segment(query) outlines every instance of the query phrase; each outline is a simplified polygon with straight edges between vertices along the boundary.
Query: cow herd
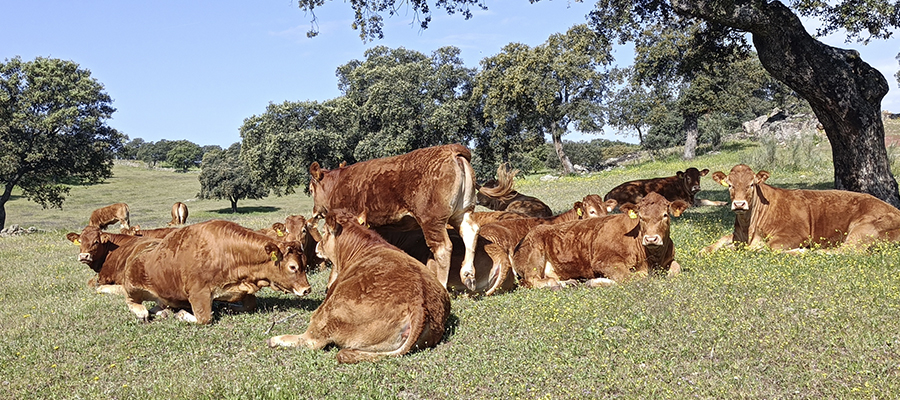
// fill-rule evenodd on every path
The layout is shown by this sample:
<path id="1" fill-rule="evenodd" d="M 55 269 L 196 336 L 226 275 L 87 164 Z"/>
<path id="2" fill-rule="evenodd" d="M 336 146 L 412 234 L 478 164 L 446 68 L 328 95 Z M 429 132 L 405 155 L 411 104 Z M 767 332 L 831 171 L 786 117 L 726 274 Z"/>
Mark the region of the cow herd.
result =
<path id="1" fill-rule="evenodd" d="M 450 312 L 450 291 L 492 295 L 520 286 L 531 288 L 557 288 L 577 284 L 607 286 L 640 279 L 657 272 L 675 275 L 681 271 L 670 235 L 670 218 L 679 216 L 691 205 L 726 205 L 696 198 L 701 178 L 710 171 L 690 168 L 671 177 L 625 182 L 604 196 L 589 194 L 555 217 L 545 203 L 512 190 L 515 172 L 500 168 L 496 180 L 481 186 L 476 184 L 469 150 L 462 145 L 444 145 L 327 170 L 314 162 L 310 167 L 310 190 L 314 205 L 311 219 L 296 214 L 257 231 L 220 219 L 186 225 L 187 207 L 181 202 L 172 206 L 172 227 L 144 230 L 130 224 L 127 204 L 119 203 L 96 210 L 81 233 L 69 233 L 66 238 L 80 246 L 78 259 L 97 273 L 88 283 L 99 292 L 123 295 L 128 309 L 143 321 L 172 314 L 183 320 L 204 324 L 211 323 L 213 301 L 223 302 L 235 310 L 248 311 L 257 308 L 255 293 L 265 286 L 301 297 L 311 291 L 306 272 L 331 263 L 324 301 L 312 314 L 305 334 L 270 337 L 269 346 L 339 347 L 338 362 L 346 363 L 375 360 L 439 344 Z M 709 252 L 725 247 L 771 248 L 795 253 L 808 248 L 863 249 L 880 240 L 900 241 L 900 210 L 869 195 L 835 190 L 785 190 L 766 185 L 769 173 L 738 164 L 727 174 L 715 171 L 711 178 L 728 188 L 735 217 L 734 231 L 703 250 Z M 122 226 L 122 234 L 106 232 L 104 228 L 118 221 Z M 495 211 L 474 212 L 476 204 Z M 145 300 L 157 303 L 153 309 L 144 308 Z"/>

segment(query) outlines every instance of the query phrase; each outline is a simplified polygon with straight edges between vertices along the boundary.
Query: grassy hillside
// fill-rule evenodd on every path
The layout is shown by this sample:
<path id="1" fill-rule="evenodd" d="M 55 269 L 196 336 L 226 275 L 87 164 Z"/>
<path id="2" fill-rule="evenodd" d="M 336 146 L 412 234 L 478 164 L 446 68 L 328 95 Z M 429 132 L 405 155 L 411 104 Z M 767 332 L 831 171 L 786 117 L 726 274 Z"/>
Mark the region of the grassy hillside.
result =
<path id="1" fill-rule="evenodd" d="M 312 274 L 313 293 L 302 299 L 262 290 L 259 311 L 240 315 L 218 310 L 211 326 L 197 326 L 168 319 L 140 325 L 118 297 L 94 294 L 86 285 L 91 271 L 74 260 L 78 250 L 63 238 L 65 232 L 81 229 L 93 208 L 119 201 L 130 203 L 134 221 L 150 228 L 166 224 L 172 202 L 193 199 L 199 189 L 195 175 L 116 166 L 116 177 L 105 184 L 73 188 L 63 211 L 43 210 L 19 197 L 9 203 L 9 223 L 40 227 L 42 233 L 0 240 L 0 398 L 191 398 L 211 399 L 378 398 L 430 399 L 447 398 L 894 398 L 900 391 L 900 247 L 888 244 L 865 255 L 808 254 L 798 258 L 780 254 L 725 251 L 707 257 L 696 252 L 730 230 L 733 217 L 725 207 L 692 208 L 673 222 L 673 238 L 685 273 L 673 279 L 656 277 L 640 282 L 606 289 L 522 290 L 486 298 L 453 298 L 449 333 L 438 347 L 374 364 L 336 365 L 335 350 L 269 349 L 264 343 L 269 336 L 304 331 L 311 313 L 323 300 L 327 271 Z M 773 172 L 769 183 L 784 187 L 829 188 L 832 178 L 827 141 L 771 146 L 776 154 L 767 157 L 767 147 L 744 142 L 727 144 L 720 152 L 703 154 L 690 163 L 666 157 L 600 173 L 542 183 L 536 175 L 516 182 L 520 191 L 547 201 L 557 212 L 589 193 L 602 194 L 624 180 L 670 175 L 689 166 L 727 171 L 739 161 Z M 312 204 L 306 195 L 240 202 L 243 213 L 231 215 L 226 201 L 189 201 L 191 223 L 212 218 L 227 218 L 251 227 L 263 227 L 292 213 L 308 214 Z M 701 197 L 726 200 L 726 190 L 704 177 Z"/>

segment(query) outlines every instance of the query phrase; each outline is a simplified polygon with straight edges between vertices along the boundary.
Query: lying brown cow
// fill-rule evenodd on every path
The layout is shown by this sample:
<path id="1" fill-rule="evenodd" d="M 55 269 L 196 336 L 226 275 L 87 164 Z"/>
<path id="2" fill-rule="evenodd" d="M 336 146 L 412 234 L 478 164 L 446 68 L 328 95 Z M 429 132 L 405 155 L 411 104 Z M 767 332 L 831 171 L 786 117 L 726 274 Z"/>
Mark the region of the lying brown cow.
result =
<path id="1" fill-rule="evenodd" d="M 126 203 L 117 203 L 94 210 L 91 214 L 88 225 L 98 227 L 102 230 L 107 228 L 110 225 L 116 222 L 120 222 L 122 228 L 129 228 L 130 224 L 129 213 L 129 209 Z"/>
<path id="2" fill-rule="evenodd" d="M 514 255 L 513 266 L 526 287 L 556 287 L 580 280 L 586 280 L 590 286 L 606 286 L 644 277 L 652 270 L 667 270 L 671 276 L 680 272 L 680 266 L 674 259 L 674 245 L 669 235 L 670 231 L 669 216 L 678 216 L 688 207 L 688 203 L 680 200 L 671 203 L 659 194 L 652 192 L 645 195 L 638 205 L 629 204 L 619 205 L 623 213 L 600 218 L 594 218 L 559 224 L 538 226 L 529 232 Z"/>
<path id="3" fill-rule="evenodd" d="M 283 335 L 270 338 L 268 342 L 270 347 L 303 345 L 312 349 L 321 349 L 330 344 L 341 347 L 336 359 L 341 363 L 355 363 L 361 361 L 372 361 L 388 356 L 401 356 L 414 349 L 436 346 L 442 338 L 450 309 L 449 295 L 442 285 L 424 265 L 386 242 L 375 232 L 361 226 L 351 216 L 327 214 L 320 250 L 333 264 L 326 299 L 312 315 L 306 332 L 301 335 Z"/>
<path id="4" fill-rule="evenodd" d="M 554 217 L 548 218 L 535 218 L 511 219 L 487 224 L 480 227 L 477 234 L 487 242 L 484 246 L 484 250 L 492 260 L 492 271 L 496 269 L 495 276 L 504 277 L 510 274 L 515 249 L 525 236 L 534 228 L 540 225 L 555 224 L 589 218 L 604 217 L 617 206 L 616 200 L 609 200 L 602 202 L 599 195 L 593 194 L 584 197 L 582 201 L 576 202 L 572 209 Z M 490 296 L 499 286 L 495 286 L 488 289 L 485 294 Z"/>
<path id="5" fill-rule="evenodd" d="M 551 217 L 553 214 L 550 207 L 537 198 L 522 194 L 512 189 L 515 175 L 520 171 L 518 170 L 508 171 L 505 163 L 499 166 L 497 172 L 497 179 L 485 183 L 485 187 L 495 188 L 502 187 L 507 194 L 499 198 L 486 195 L 480 192 L 477 193 L 477 204 L 496 211 L 504 211 L 520 213 L 532 217 Z"/>
<path id="6" fill-rule="evenodd" d="M 458 143 L 416 150 L 403 155 L 370 160 L 332 170 L 322 169 L 316 161 L 309 168 L 311 176 L 310 191 L 314 200 L 313 214 L 320 217 L 331 210 L 341 209 L 353 215 L 365 214 L 369 225 L 380 226 L 400 223 L 413 229 L 417 226 L 423 230 L 428 247 L 434 255 L 434 262 L 428 262 L 443 286 L 447 284 L 452 246 L 446 230 L 447 223 L 458 230 L 464 218 L 475 209 L 475 199 L 474 172 L 470 164 L 471 155 L 468 149 Z M 476 237 L 463 235 L 468 257 L 473 257 Z M 474 286 L 474 270 L 461 270 L 462 280 Z M 403 223 L 404 219 L 414 219 L 415 224 Z M 485 190 L 487 194 L 498 195 L 502 193 Z"/>
<path id="7" fill-rule="evenodd" d="M 694 198 L 700 190 L 700 178 L 708 173 L 709 169 L 699 170 L 691 166 L 683 172 L 679 170 L 675 176 L 637 180 L 622 183 L 611 190 L 604 196 L 604 200 L 614 199 L 620 204 L 632 203 L 636 204 L 650 192 L 657 192 L 671 202 L 678 200 L 684 201 L 691 205 L 722 205 L 726 203 Z"/>
<path id="8" fill-rule="evenodd" d="M 119 294 L 124 295 L 122 284 L 126 260 L 133 254 L 140 251 L 157 242 L 153 238 L 128 235 L 115 234 L 103 232 L 96 226 L 86 226 L 80 234 L 71 232 L 66 235 L 67 239 L 80 247 L 80 252 L 78 256 L 78 261 L 89 266 L 97 275 L 91 278 L 87 284 L 99 293 Z"/>
<path id="9" fill-rule="evenodd" d="M 310 292 L 310 286 L 307 280 L 301 245 L 295 242 L 276 241 L 230 221 L 212 220 L 178 229 L 147 250 L 134 255 L 127 260 L 123 283 L 128 308 L 143 321 L 148 321 L 149 313 L 142 303 L 146 301 L 156 301 L 161 307 L 192 308 L 193 315 L 186 313 L 180 315 L 181 319 L 207 325 L 212 319 L 212 302 L 216 300 L 232 303 L 242 302 L 245 310 L 253 310 L 256 306 L 255 293 L 262 287 L 270 286 L 284 292 L 302 296 Z"/>
<path id="10" fill-rule="evenodd" d="M 185 224 L 188 216 L 188 208 L 183 202 L 177 202 L 173 204 L 171 212 L 172 220 L 167 224 L 168 226 L 175 225 L 181 225 Z"/>
<path id="11" fill-rule="evenodd" d="M 766 170 L 755 173 L 746 165 L 740 164 L 732 168 L 729 176 L 719 171 L 713 174 L 713 179 L 729 188 L 732 209 L 736 215 L 734 232 L 704 250 L 713 251 L 729 243 L 743 243 L 754 249 L 768 247 L 778 250 L 790 250 L 813 247 L 838 247 L 857 248 L 866 247 L 879 240 L 900 241 L 900 211 L 887 203 L 868 194 L 837 190 L 789 190 L 773 187 L 764 182 L 771 176 Z"/>

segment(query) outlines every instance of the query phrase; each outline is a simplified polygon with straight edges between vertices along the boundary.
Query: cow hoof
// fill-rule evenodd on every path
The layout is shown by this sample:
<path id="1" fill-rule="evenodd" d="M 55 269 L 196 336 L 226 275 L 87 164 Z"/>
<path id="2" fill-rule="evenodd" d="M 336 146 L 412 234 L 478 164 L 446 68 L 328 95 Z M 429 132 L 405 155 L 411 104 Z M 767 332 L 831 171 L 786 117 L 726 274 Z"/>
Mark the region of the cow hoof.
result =
<path id="1" fill-rule="evenodd" d="M 475 292 L 476 290 L 476 282 L 474 277 L 466 277 L 466 278 L 463 283 L 470 291 Z"/>
<path id="2" fill-rule="evenodd" d="M 172 317 L 176 314 L 170 309 L 166 308 L 159 311 L 155 313 L 155 318 L 162 319 L 167 319 Z"/>
<path id="3" fill-rule="evenodd" d="M 179 312 L 175 314 L 175 317 L 179 320 L 187 322 L 196 323 L 198 322 L 195 316 L 189 312 L 185 310 L 180 310 Z"/>

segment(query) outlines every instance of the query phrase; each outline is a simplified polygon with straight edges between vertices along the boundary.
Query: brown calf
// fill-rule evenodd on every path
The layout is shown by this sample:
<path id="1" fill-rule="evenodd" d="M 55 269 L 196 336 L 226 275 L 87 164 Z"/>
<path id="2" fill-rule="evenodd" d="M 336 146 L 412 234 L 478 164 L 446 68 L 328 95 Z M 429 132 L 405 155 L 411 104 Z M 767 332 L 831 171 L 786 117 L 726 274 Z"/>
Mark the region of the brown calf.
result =
<path id="1" fill-rule="evenodd" d="M 276 241 L 232 222 L 219 220 L 214 220 L 183 227 L 168 235 L 156 245 L 127 259 L 123 284 L 128 308 L 143 321 L 148 321 L 149 313 L 142 303 L 146 301 L 156 301 L 161 307 L 191 308 L 193 313 L 181 315 L 184 320 L 208 325 L 212 318 L 212 301 L 217 300 L 233 303 L 242 302 L 244 309 L 251 310 L 256 306 L 255 293 L 262 287 L 270 286 L 275 289 L 300 296 L 309 293 L 310 288 L 306 275 L 302 251 L 300 243 Z"/>
<path id="2" fill-rule="evenodd" d="M 372 361 L 388 356 L 400 356 L 414 349 L 436 346 L 442 338 L 450 309 L 449 295 L 442 285 L 424 265 L 386 242 L 376 233 L 359 225 L 352 216 L 331 214 L 326 215 L 325 230 L 319 248 L 333 264 L 325 300 L 312 315 L 306 332 L 301 335 L 285 335 L 269 338 L 268 346 L 304 346 L 314 349 L 321 349 L 330 343 L 341 347 L 336 359 L 341 363 L 355 363 L 361 361 Z"/>
<path id="3" fill-rule="evenodd" d="M 177 202 L 173 204 L 171 212 L 172 220 L 167 224 L 168 226 L 175 225 L 181 225 L 185 224 L 188 216 L 188 208 L 183 202 Z"/>
<path id="4" fill-rule="evenodd" d="M 133 254 L 140 251 L 157 242 L 154 238 L 107 233 L 94 226 L 86 226 L 80 234 L 71 232 L 66 235 L 67 239 L 80 248 L 80 252 L 77 258 L 79 262 L 86 264 L 98 274 L 89 280 L 88 285 L 100 293 L 118 294 L 125 295 L 122 286 L 126 260 Z"/>
<path id="5" fill-rule="evenodd" d="M 694 206 L 699 205 L 724 205 L 724 202 L 718 202 L 694 198 L 700 190 L 700 178 L 708 173 L 709 169 L 699 170 L 691 166 L 683 172 L 679 170 L 675 176 L 637 180 L 622 183 L 611 190 L 604 196 L 604 200 L 615 199 L 620 204 L 632 203 L 636 204 L 650 192 L 657 192 L 671 202 L 682 200 Z"/>
<path id="6" fill-rule="evenodd" d="M 285 231 L 287 234 L 287 240 L 301 242 L 303 245 L 304 253 L 307 263 L 308 271 L 320 269 L 325 260 L 319 257 L 316 253 L 316 248 L 320 235 L 317 229 L 318 221 L 314 219 L 308 221 L 301 215 L 290 215 L 285 220 Z"/>
<path id="7" fill-rule="evenodd" d="M 713 179 L 729 188 L 731 207 L 736 216 L 733 234 L 724 237 L 704 250 L 713 251 L 730 243 L 743 243 L 754 249 L 768 247 L 778 250 L 790 250 L 814 247 L 838 247 L 855 248 L 866 247 L 879 240 L 900 241 L 900 211 L 883 201 L 867 194 L 838 190 L 790 190 L 773 187 L 764 182 L 771 176 L 766 170 L 755 173 L 747 165 L 739 164 L 732 168 L 729 176 L 719 171 L 713 174 Z"/>
<path id="8" fill-rule="evenodd" d="M 108 226 L 116 222 L 120 222 L 122 228 L 129 228 L 130 223 L 129 214 L 129 209 L 126 203 L 117 203 L 94 210 L 91 214 L 88 225 L 98 227 L 102 230 Z"/>
<path id="9" fill-rule="evenodd" d="M 492 260 L 492 271 L 496 270 L 496 276 L 505 277 L 510 274 L 515 249 L 525 236 L 534 228 L 540 225 L 555 224 L 589 218 L 604 217 L 617 206 L 616 200 L 609 200 L 602 202 L 599 195 L 593 194 L 584 197 L 582 201 L 575 203 L 572 209 L 554 217 L 548 218 L 528 218 L 513 220 L 500 221 L 483 225 L 478 231 L 478 235 L 487 242 L 484 246 L 484 250 Z M 486 295 L 493 294 L 497 287 L 493 287 L 486 291 Z"/>
<path id="10" fill-rule="evenodd" d="M 446 225 L 451 225 L 457 230 L 466 216 L 474 210 L 475 200 L 474 172 L 470 164 L 471 155 L 468 149 L 458 143 L 416 150 L 402 155 L 365 161 L 333 170 L 322 169 L 316 161 L 310 167 L 310 191 L 314 200 L 313 214 L 319 217 L 331 210 L 342 209 L 354 215 L 365 214 L 370 226 L 381 226 L 399 223 L 405 218 L 413 218 L 417 224 L 404 224 L 410 226 L 419 226 L 423 230 L 428 247 L 434 255 L 434 261 L 429 263 L 442 285 L 446 287 L 452 250 L 452 244 L 447 234 Z M 473 256 L 476 238 L 463 236 L 468 258 Z M 474 270 L 462 270 L 462 280 L 474 284 Z"/>
<path id="11" fill-rule="evenodd" d="M 667 270 L 671 276 L 680 272 L 680 266 L 674 259 L 674 246 L 670 236 L 669 215 L 678 216 L 688 207 L 688 203 L 680 200 L 671 203 L 654 191 L 646 195 L 638 205 L 630 204 L 620 205 L 621 214 L 551 225 L 538 226 L 531 230 L 515 252 L 513 266 L 526 287 L 556 287 L 578 280 L 586 280 L 590 286 L 605 286 L 644 277 L 652 270 Z"/>

